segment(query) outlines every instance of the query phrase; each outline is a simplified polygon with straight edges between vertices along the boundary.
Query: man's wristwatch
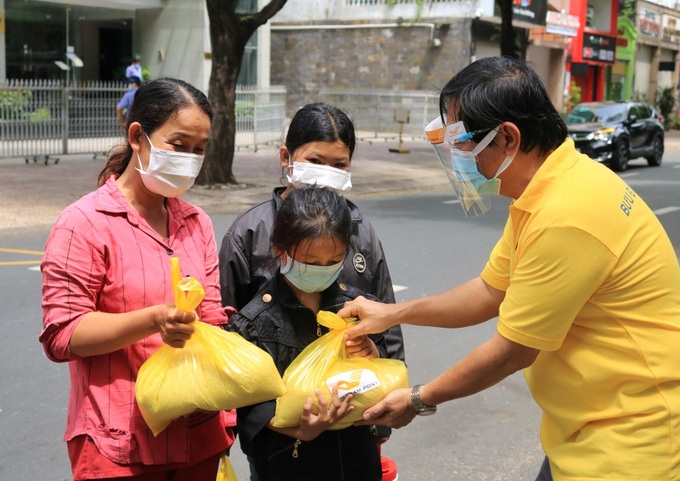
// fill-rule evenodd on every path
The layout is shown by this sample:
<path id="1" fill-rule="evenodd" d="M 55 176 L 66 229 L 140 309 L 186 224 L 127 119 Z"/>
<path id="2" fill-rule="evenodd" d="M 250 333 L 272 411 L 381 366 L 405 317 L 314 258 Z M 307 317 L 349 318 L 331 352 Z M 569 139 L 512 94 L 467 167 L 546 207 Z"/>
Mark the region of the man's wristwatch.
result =
<path id="1" fill-rule="evenodd" d="M 412 404 L 415 410 L 417 415 L 424 416 L 434 414 L 437 410 L 437 406 L 430 406 L 423 404 L 420 398 L 420 389 L 423 385 L 421 384 L 413 386 L 410 397 Z"/>

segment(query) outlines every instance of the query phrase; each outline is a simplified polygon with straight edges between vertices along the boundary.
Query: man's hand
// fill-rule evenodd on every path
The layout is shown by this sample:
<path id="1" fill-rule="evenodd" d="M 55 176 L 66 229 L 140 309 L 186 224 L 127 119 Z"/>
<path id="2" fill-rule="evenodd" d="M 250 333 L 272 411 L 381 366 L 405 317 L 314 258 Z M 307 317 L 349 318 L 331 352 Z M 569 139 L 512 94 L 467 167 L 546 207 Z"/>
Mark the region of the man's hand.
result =
<path id="1" fill-rule="evenodd" d="M 354 300 L 346 302 L 343 308 L 338 312 L 338 316 L 345 318 L 355 317 L 359 319 L 359 323 L 347 329 L 344 338 L 346 340 L 356 338 L 363 335 L 380 333 L 398 323 L 391 321 L 398 309 L 396 304 L 385 304 L 368 300 L 362 296 L 360 296 Z"/>
<path id="2" fill-rule="evenodd" d="M 374 425 L 387 426 L 393 428 L 400 428 L 410 423 L 416 417 L 416 412 L 411 402 L 411 388 L 402 388 L 389 393 L 384 399 L 364 412 L 364 421 L 357 422 L 356 425 Z"/>

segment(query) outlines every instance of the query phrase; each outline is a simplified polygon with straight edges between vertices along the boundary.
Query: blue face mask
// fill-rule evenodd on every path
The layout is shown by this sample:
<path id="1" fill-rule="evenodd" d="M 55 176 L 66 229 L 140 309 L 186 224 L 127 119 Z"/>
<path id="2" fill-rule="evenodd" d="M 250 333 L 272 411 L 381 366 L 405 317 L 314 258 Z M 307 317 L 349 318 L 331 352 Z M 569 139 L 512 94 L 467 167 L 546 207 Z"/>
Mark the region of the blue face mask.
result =
<path id="1" fill-rule="evenodd" d="M 281 264 L 280 271 L 292 285 L 304 292 L 310 293 L 323 291 L 336 281 L 342 268 L 343 261 L 329 266 L 317 266 L 303 263 L 295 260 L 289 254 L 286 261 L 281 260 Z"/>
<path id="2" fill-rule="evenodd" d="M 476 156 L 489 145 L 497 133 L 497 129 L 492 129 L 476 147 L 471 151 L 465 151 L 452 147 L 451 150 L 451 157 L 452 169 L 458 181 L 466 185 L 478 193 L 491 193 L 498 194 L 500 189 L 500 180 L 496 178 L 509 164 L 504 161 L 502 166 L 492 179 L 488 179 L 480 173 L 477 167 Z"/>
<path id="3" fill-rule="evenodd" d="M 460 182 L 470 186 L 478 193 L 498 193 L 500 189 L 500 180 L 495 178 L 493 179 L 488 179 L 481 174 L 478 170 L 475 155 L 469 151 L 463 151 L 456 149 L 451 149 L 452 165 L 452 169 L 457 178 Z"/>

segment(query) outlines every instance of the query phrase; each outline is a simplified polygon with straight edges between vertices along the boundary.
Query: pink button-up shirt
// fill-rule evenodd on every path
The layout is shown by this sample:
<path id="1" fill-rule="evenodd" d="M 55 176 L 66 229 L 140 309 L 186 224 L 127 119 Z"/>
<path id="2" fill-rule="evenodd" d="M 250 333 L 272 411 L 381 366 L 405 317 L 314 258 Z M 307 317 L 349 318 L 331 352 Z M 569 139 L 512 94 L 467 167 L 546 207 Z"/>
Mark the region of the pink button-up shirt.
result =
<path id="1" fill-rule="evenodd" d="M 72 334 L 81 317 L 90 312 L 124 313 L 159 304 L 173 302 L 173 291 L 170 284 L 170 256 L 178 256 L 183 274 L 195 277 L 204 287 L 207 295 L 196 311 L 202 322 L 224 324 L 233 310 L 225 311 L 220 301 L 217 247 L 210 218 L 200 209 L 179 199 L 166 199 L 169 221 L 169 239 L 162 239 L 126 200 L 112 177 L 103 186 L 66 208 L 57 221 L 47 241 L 46 252 L 41 265 L 43 277 L 43 330 L 39 338 L 48 357 L 55 362 L 69 362 L 71 385 L 65 441 L 86 433 L 92 438 L 102 454 L 117 463 L 164 464 L 174 462 L 195 462 L 226 449 L 234 440 L 231 429 L 225 430 L 223 418 L 216 413 L 200 413 L 176 420 L 157 437 L 153 436 L 142 417 L 135 400 L 134 388 L 139 368 L 162 344 L 159 333 L 152 335 L 118 351 L 103 355 L 80 358 L 72 354 L 69 345 Z"/>

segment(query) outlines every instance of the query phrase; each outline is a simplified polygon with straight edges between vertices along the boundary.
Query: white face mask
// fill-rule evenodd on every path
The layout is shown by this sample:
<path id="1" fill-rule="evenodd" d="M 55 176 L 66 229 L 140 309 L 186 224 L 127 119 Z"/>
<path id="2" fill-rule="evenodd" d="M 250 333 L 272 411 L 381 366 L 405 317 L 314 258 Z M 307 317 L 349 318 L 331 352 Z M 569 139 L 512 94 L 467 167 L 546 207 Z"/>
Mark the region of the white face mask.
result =
<path id="1" fill-rule="evenodd" d="M 139 166 L 136 170 L 140 172 L 142 180 L 147 189 L 156 194 L 171 198 L 178 197 L 191 187 L 199 173 L 204 159 L 203 155 L 162 150 L 154 147 L 146 133 L 145 135 L 151 146 L 148 169 L 144 171 L 139 154 L 137 154 Z"/>
<path id="2" fill-rule="evenodd" d="M 339 194 L 347 194 L 351 189 L 351 173 L 334 167 L 306 162 L 293 162 L 292 169 L 292 173 L 286 176 L 287 180 L 295 187 L 300 188 L 308 185 L 312 185 L 329 188 Z"/>

